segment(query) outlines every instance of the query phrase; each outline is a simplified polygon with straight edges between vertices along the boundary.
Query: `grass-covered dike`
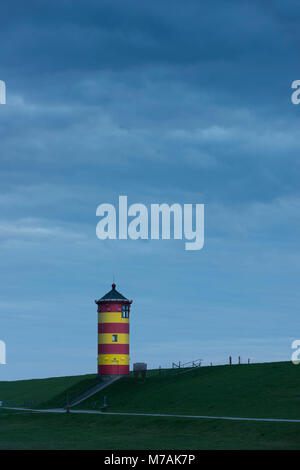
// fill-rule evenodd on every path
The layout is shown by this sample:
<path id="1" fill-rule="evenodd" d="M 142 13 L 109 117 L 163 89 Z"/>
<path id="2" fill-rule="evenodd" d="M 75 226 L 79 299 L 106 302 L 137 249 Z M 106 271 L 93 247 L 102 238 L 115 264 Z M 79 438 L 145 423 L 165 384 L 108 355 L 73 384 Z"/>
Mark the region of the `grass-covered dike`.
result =
<path id="1" fill-rule="evenodd" d="M 2 410 L 0 412 L 0 449 L 177 449 L 300 449 L 300 423 L 245 422 L 159 417 L 61 414 L 45 414 Z M 259 364 L 204 367 L 179 375 L 150 373 L 146 379 L 127 377 L 121 379 L 102 391 L 78 405 L 76 409 L 96 409 L 102 407 L 104 394 L 108 397 L 109 411 L 245 417 L 262 418 L 281 418 L 300 419 L 300 367 L 285 362 Z M 55 408 L 64 405 L 65 397 L 79 393 L 92 386 L 98 378 L 94 375 L 8 382 L 0 382 L 0 400 L 14 400 L 16 406 L 23 406 L 24 400 L 35 401 L 38 407 Z"/>

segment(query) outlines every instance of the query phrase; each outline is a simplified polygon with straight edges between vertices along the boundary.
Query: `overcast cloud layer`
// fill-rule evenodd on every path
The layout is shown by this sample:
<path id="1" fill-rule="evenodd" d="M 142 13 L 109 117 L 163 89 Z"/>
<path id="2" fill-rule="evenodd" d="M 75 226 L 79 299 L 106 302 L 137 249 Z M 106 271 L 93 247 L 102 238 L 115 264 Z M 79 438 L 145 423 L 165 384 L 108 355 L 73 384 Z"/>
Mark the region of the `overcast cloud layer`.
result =
<path id="1" fill-rule="evenodd" d="M 94 372 L 96 368 L 97 319 L 94 301 L 108 291 L 114 274 L 120 291 L 134 300 L 131 321 L 131 361 L 147 361 L 150 366 L 170 366 L 173 361 L 187 361 L 202 357 L 205 363 L 226 361 L 229 354 L 256 361 L 290 360 L 292 340 L 299 337 L 299 197 L 300 106 L 291 104 L 291 82 L 300 78 L 299 55 L 300 6 L 298 2 L 228 1 L 206 2 L 173 0 L 156 2 L 124 1 L 9 1 L 1 7 L 1 50 L 0 77 L 7 85 L 7 105 L 0 105 L 0 257 L 1 261 L 0 338 L 7 343 L 7 366 L 0 366 L 0 376 L 4 379 L 28 378 Z M 117 204 L 119 195 L 128 195 L 128 203 L 205 203 L 205 246 L 200 252 L 186 252 L 183 241 L 101 241 L 96 238 L 96 207 L 103 202 Z"/>

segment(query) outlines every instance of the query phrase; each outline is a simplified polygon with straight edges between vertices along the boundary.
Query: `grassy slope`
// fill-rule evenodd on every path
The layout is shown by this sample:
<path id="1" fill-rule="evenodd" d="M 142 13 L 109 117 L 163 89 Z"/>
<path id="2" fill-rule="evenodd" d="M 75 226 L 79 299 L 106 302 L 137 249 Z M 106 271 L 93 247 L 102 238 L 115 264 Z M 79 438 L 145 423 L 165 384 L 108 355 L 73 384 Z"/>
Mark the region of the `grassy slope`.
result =
<path id="1" fill-rule="evenodd" d="M 97 407 L 102 405 L 104 393 L 108 397 L 109 411 L 148 412 L 155 412 L 249 417 L 300 418 L 300 368 L 290 363 L 284 362 L 233 366 L 223 366 L 205 367 L 177 376 L 154 376 L 144 379 L 130 377 L 122 379 L 106 389 L 80 404 L 77 408 L 85 409 Z"/>
<path id="2" fill-rule="evenodd" d="M 27 412 L 9 412 L 3 409 L 0 413 L 0 449 L 113 449 L 136 449 L 300 449 L 299 424 L 291 423 L 232 422 L 213 420 L 198 420 L 173 418 L 127 417 L 120 416 L 59 414 L 43 414 Z"/>
<path id="3" fill-rule="evenodd" d="M 81 391 L 80 383 L 95 378 L 95 375 L 86 375 L 82 376 L 74 376 L 39 379 L 0 382 L 0 401 L 14 401 L 14 406 L 24 406 L 24 402 L 33 401 L 37 404 L 45 402 L 49 402 L 54 399 L 56 403 L 61 404 L 65 402 L 66 392 L 70 390 L 70 397 L 74 391 L 75 392 L 78 387 Z"/>
<path id="4" fill-rule="evenodd" d="M 64 408 L 68 397 L 68 403 L 79 396 L 87 390 L 93 387 L 98 383 L 99 379 L 96 374 L 94 375 L 90 375 L 78 377 L 79 380 L 74 383 L 67 388 L 52 396 L 43 401 L 39 402 L 36 406 L 36 408 L 44 409 L 51 408 Z"/>
<path id="5" fill-rule="evenodd" d="M 300 449 L 300 423 L 233 422 L 214 420 L 207 420 L 121 416 L 58 414 L 44 414 L 25 412 L 10 412 L 0 408 L 0 449 L 199 449 Z M 168 375 L 156 376 L 152 374 L 146 380 L 129 377 L 117 382 L 105 390 L 111 411 L 155 412 L 259 417 L 300 418 L 300 369 L 290 363 L 269 363 L 237 366 L 204 367 L 178 376 Z M 84 376 L 52 378 L 48 379 L 10 382 L 0 382 L 0 399 L 15 400 L 16 405 L 22 405 L 24 400 L 35 400 L 54 407 L 61 406 L 67 390 L 71 396 L 94 384 L 95 380 L 94 374 Z M 78 405 L 79 409 L 93 407 L 95 401 L 102 406 L 104 391 Z"/>

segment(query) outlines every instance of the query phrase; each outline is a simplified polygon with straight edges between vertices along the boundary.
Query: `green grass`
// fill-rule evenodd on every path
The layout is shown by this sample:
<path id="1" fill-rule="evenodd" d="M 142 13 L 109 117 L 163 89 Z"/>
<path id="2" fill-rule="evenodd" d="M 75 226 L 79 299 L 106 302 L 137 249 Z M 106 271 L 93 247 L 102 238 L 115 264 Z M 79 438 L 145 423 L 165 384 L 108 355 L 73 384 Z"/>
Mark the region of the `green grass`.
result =
<path id="1" fill-rule="evenodd" d="M 55 402 L 58 406 L 62 406 L 65 404 L 66 394 L 68 391 L 71 397 L 79 391 L 86 388 L 86 383 L 95 380 L 96 375 L 85 375 L 83 376 L 78 376 L 58 377 L 43 379 L 38 379 L 0 382 L 0 400 L 7 404 L 13 403 L 14 406 L 35 406 L 43 403 L 50 406 Z"/>
<path id="2" fill-rule="evenodd" d="M 105 449 L 109 450 L 156 449 L 300 449 L 300 441 L 299 424 L 295 423 L 230 422 L 217 420 L 204 420 L 176 418 L 162 418 L 98 415 L 52 414 L 48 414 L 25 412 L 8 412 L 2 408 L 0 412 L 0 449 Z"/>
<path id="3" fill-rule="evenodd" d="M 151 376 L 145 379 L 130 377 L 121 379 L 108 388 L 79 404 L 76 408 L 89 409 L 102 406 L 103 402 L 103 395 L 107 396 L 109 411 L 143 412 L 185 414 L 270 418 L 291 418 L 300 419 L 300 368 L 290 363 L 284 362 L 272 363 L 226 366 L 202 367 L 180 375 L 160 376 Z"/>
<path id="4" fill-rule="evenodd" d="M 84 392 L 95 386 L 98 383 L 99 379 L 98 375 L 94 375 L 82 376 L 74 383 L 67 388 L 61 391 L 57 394 L 45 400 L 38 403 L 35 408 L 43 409 L 52 408 L 62 408 L 66 406 L 66 401 L 70 402 L 79 396 Z"/>
<path id="5" fill-rule="evenodd" d="M 175 418 L 101 415 L 49 414 L 0 410 L 0 449 L 207 449 L 300 449 L 300 423 L 248 422 Z M 247 417 L 300 419 L 300 368 L 288 362 L 244 365 L 203 367 L 175 376 L 173 371 L 151 371 L 146 379 L 130 377 L 123 378 L 76 407 L 82 409 L 101 408 L 103 397 L 107 396 L 110 411 Z M 66 392 L 72 398 L 95 384 L 96 375 L 9 382 L 0 382 L 0 400 L 15 400 L 15 406 L 24 406 L 24 400 L 33 401 L 40 407 L 64 407 Z"/>

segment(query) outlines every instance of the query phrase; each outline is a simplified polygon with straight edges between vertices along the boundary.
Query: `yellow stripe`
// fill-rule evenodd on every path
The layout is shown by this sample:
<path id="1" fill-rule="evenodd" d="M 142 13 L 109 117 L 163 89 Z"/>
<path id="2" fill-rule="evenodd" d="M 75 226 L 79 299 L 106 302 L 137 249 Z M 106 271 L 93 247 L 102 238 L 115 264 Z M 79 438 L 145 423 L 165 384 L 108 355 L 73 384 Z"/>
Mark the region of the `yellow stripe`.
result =
<path id="1" fill-rule="evenodd" d="M 129 344 L 129 334 L 123 333 L 117 333 L 117 342 L 113 342 L 112 340 L 113 338 L 113 334 L 109 333 L 100 333 L 98 336 L 98 344 Z"/>
<path id="2" fill-rule="evenodd" d="M 98 313 L 98 323 L 129 323 L 129 318 L 122 318 L 122 313 L 120 312 L 102 312 Z"/>
<path id="3" fill-rule="evenodd" d="M 129 355 L 115 354 L 117 355 L 109 354 L 102 354 L 98 356 L 98 364 L 101 365 L 112 365 L 116 364 L 125 365 L 129 365 Z"/>

